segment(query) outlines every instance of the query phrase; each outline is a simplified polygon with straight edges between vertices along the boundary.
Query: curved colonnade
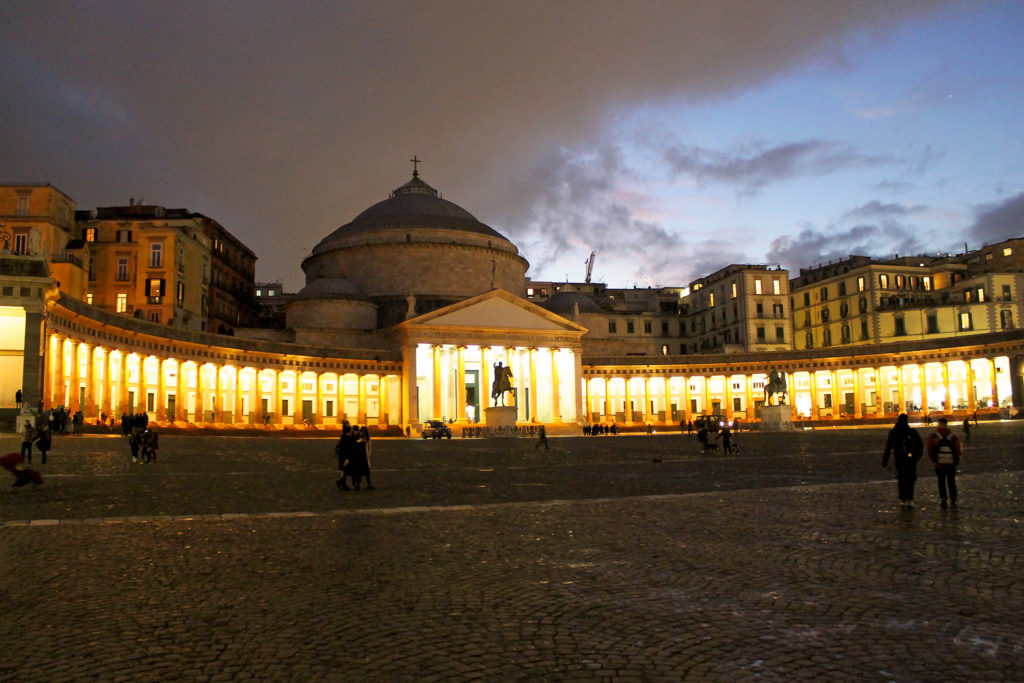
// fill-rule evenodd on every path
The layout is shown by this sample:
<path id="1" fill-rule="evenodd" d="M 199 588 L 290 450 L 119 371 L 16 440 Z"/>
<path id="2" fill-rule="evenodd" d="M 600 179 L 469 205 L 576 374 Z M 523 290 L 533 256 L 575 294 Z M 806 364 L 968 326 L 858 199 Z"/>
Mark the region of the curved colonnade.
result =
<path id="1" fill-rule="evenodd" d="M 65 297 L 49 307 L 44 325 L 43 403 L 48 408 L 63 405 L 90 418 L 146 411 L 155 420 L 206 424 L 335 425 L 343 421 L 380 426 L 419 424 L 424 416 L 412 415 L 404 369 L 434 374 L 438 350 L 431 350 L 433 362 L 417 363 L 402 352 L 362 349 L 332 349 L 170 330 L 164 326 L 114 315 Z M 773 368 L 786 376 L 794 420 L 848 420 L 882 418 L 898 414 L 984 414 L 1022 403 L 1021 367 L 1024 360 L 1024 331 L 1016 331 L 951 339 L 812 351 L 655 358 L 638 357 L 586 358 L 563 364 L 562 378 L 530 377 L 530 384 L 541 389 L 547 381 L 554 406 L 564 402 L 559 387 L 575 370 L 579 377 L 581 413 L 576 422 L 668 425 L 706 415 L 749 421 L 758 419 L 768 373 Z M 543 422 L 558 423 L 560 410 L 529 410 Z M 460 401 L 450 414 L 466 421 L 465 405 Z M 428 402 L 436 404 L 439 382 L 431 385 Z"/>

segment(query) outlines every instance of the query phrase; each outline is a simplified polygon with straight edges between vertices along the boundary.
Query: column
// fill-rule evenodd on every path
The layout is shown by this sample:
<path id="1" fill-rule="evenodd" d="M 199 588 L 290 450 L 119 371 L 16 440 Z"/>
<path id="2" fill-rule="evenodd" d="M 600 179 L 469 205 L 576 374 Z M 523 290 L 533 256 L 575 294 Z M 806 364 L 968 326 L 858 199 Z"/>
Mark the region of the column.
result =
<path id="1" fill-rule="evenodd" d="M 71 345 L 71 372 L 68 390 L 68 410 L 72 414 L 78 411 L 81 407 L 79 396 L 80 372 L 79 349 L 84 345 L 74 342 Z"/>
<path id="2" fill-rule="evenodd" d="M 254 416 L 253 423 L 262 425 L 265 418 L 263 408 L 263 398 L 262 369 L 258 368 L 254 368 L 254 375 L 253 386 L 251 387 L 250 394 L 252 402 L 250 411 Z"/>
<path id="3" fill-rule="evenodd" d="M 904 382 L 905 376 L 903 364 L 902 365 L 897 366 L 897 380 L 898 400 L 897 413 L 900 414 L 904 413 L 906 409 L 905 392 Z"/>
<path id="4" fill-rule="evenodd" d="M 884 397 L 882 393 L 881 368 L 876 367 L 874 370 L 875 388 L 875 412 L 876 416 L 884 416 Z"/>
<path id="5" fill-rule="evenodd" d="M 732 399 L 731 374 L 726 374 L 724 378 L 724 395 L 723 399 L 725 411 L 723 416 L 727 422 L 731 422 L 733 419 L 733 412 Z"/>
<path id="6" fill-rule="evenodd" d="M 303 390 L 302 371 L 296 369 L 295 376 L 295 381 L 293 395 L 293 403 L 292 410 L 293 424 L 298 425 L 303 424 L 304 417 L 302 407 L 304 396 Z"/>
<path id="7" fill-rule="evenodd" d="M 348 418 L 345 412 L 345 379 L 343 374 L 339 372 L 337 376 L 337 403 L 338 407 L 337 412 L 339 425 Z M 415 353 L 413 353 L 413 365 L 415 368 Z M 415 392 L 415 378 L 413 378 L 413 386 Z"/>
<path id="8" fill-rule="evenodd" d="M 214 406 L 213 409 L 214 414 L 213 419 L 213 423 L 222 423 L 224 419 L 223 410 L 224 398 L 223 394 L 224 366 L 219 364 L 215 366 L 215 381 L 213 397 Z"/>
<path id="9" fill-rule="evenodd" d="M 456 414 L 455 418 L 457 422 L 465 424 L 466 420 L 465 371 L 465 359 L 464 354 L 466 347 L 460 344 L 457 348 L 457 362 L 456 385 Z"/>
<path id="10" fill-rule="evenodd" d="M 991 358 L 989 361 L 989 368 L 992 396 L 992 400 L 996 409 L 998 409 L 1000 405 L 996 376 L 995 358 Z"/>
<path id="11" fill-rule="evenodd" d="M 552 375 L 552 409 L 551 422 L 556 423 L 561 423 L 561 413 L 559 389 L 559 377 L 558 362 L 559 354 L 556 348 L 550 348 Z"/>
<path id="12" fill-rule="evenodd" d="M 145 357 L 140 356 L 138 360 L 138 393 L 136 399 L 136 404 L 138 407 L 137 413 L 148 413 L 148 407 L 147 396 L 149 387 L 147 379 L 146 370 Z"/>
<path id="13" fill-rule="evenodd" d="M 53 403 L 53 390 L 56 374 L 56 354 L 53 352 L 54 346 L 53 340 L 55 336 L 48 336 L 46 342 L 44 362 L 44 381 L 41 399 L 45 407 L 52 407 Z"/>
<path id="14" fill-rule="evenodd" d="M 94 366 L 95 358 L 95 348 L 87 345 L 83 345 L 86 351 L 86 356 L 87 360 L 85 374 L 85 405 L 81 407 L 84 417 L 94 418 L 98 416 L 95 403 L 95 389 L 94 385 L 95 377 L 95 370 Z"/>
<path id="15" fill-rule="evenodd" d="M 974 384 L 974 373 L 971 359 L 967 359 L 965 362 L 966 385 L 966 397 L 968 409 L 970 412 L 976 410 L 976 396 Z"/>
<path id="16" fill-rule="evenodd" d="M 605 402 L 604 409 L 601 416 L 601 422 L 606 422 L 609 415 L 609 409 L 613 409 L 611 405 L 610 395 L 609 393 L 610 385 L 607 375 L 601 379 L 604 383 L 604 394 Z"/>
<path id="17" fill-rule="evenodd" d="M 122 413 L 135 414 L 135 406 L 128 403 L 129 398 L 129 380 L 130 376 L 129 365 L 129 354 L 123 350 L 121 353 L 121 366 L 120 371 L 121 375 L 120 390 L 120 408 Z"/>
<path id="18" fill-rule="evenodd" d="M 919 379 L 921 390 L 921 414 L 922 418 L 929 414 L 929 407 L 927 385 L 927 377 L 926 366 L 923 362 L 919 364 Z M 945 368 L 945 364 L 943 364 L 943 368 Z"/>
<path id="19" fill-rule="evenodd" d="M 379 401 L 378 408 L 378 426 L 385 427 L 389 422 L 388 416 L 390 412 L 389 407 L 389 401 L 388 376 L 381 375 L 378 380 L 379 391 L 378 392 Z"/>
<path id="20" fill-rule="evenodd" d="M 431 419 L 439 419 L 443 416 L 442 409 L 441 376 L 441 361 L 440 356 L 441 346 L 436 344 L 432 346 L 433 362 L 433 379 L 432 383 L 433 389 L 433 414 Z M 360 396 L 362 395 L 362 385 L 360 380 L 359 388 Z"/>
<path id="21" fill-rule="evenodd" d="M 752 379 L 752 374 L 746 373 L 744 377 L 746 384 L 746 391 L 745 396 L 746 400 L 745 409 L 745 417 L 747 421 L 753 420 L 755 416 L 754 409 Z M 787 387 L 792 388 L 787 383 Z"/>
<path id="22" fill-rule="evenodd" d="M 836 371 L 834 369 L 829 371 L 832 409 L 832 419 L 834 419 L 841 414 L 840 403 L 840 399 L 842 398 L 841 389 L 838 383 L 838 379 Z"/>
<path id="23" fill-rule="evenodd" d="M 644 423 L 646 424 L 653 420 L 651 408 L 650 377 L 645 374 L 644 378 L 644 408 L 642 414 Z"/>
<path id="24" fill-rule="evenodd" d="M 816 420 L 820 417 L 819 404 L 819 398 L 817 394 L 816 377 L 816 372 L 812 370 L 809 373 L 809 386 L 811 397 L 811 413 L 810 417 L 812 420 Z"/>
<path id="25" fill-rule="evenodd" d="M 506 401 L 506 405 L 515 406 L 517 419 L 518 421 L 518 392 L 517 388 L 520 384 L 519 379 L 514 375 L 511 380 L 512 389 L 516 389 Z M 510 368 L 513 366 L 513 357 L 515 353 L 515 349 L 511 347 L 506 347 L 506 366 Z"/>
<path id="26" fill-rule="evenodd" d="M 688 423 L 692 420 L 691 399 L 690 380 L 690 376 L 683 375 L 683 400 L 682 411 L 683 415 L 682 420 L 684 420 Z"/>
<path id="27" fill-rule="evenodd" d="M 486 423 L 486 408 L 491 406 L 490 392 L 492 391 L 490 374 L 492 369 L 488 358 L 489 346 L 481 346 L 481 394 L 481 414 L 477 420 Z"/>
<path id="28" fill-rule="evenodd" d="M 948 362 L 944 362 L 941 364 L 942 374 L 942 383 L 945 391 L 944 404 L 944 410 L 947 415 L 952 414 L 952 400 L 950 388 Z"/>
<path id="29" fill-rule="evenodd" d="M 594 411 L 593 394 L 591 390 L 591 378 L 584 378 L 583 382 L 585 401 L 586 414 L 584 418 L 584 423 L 589 424 L 592 422 L 592 416 Z"/>
<path id="30" fill-rule="evenodd" d="M 1009 356 L 1008 359 L 1010 376 L 1011 398 L 1011 405 L 1018 408 L 1024 405 L 1024 379 L 1021 372 L 1022 364 L 1024 361 L 1024 357 L 1018 356 Z M 973 411 L 973 404 L 971 408 Z"/>
<path id="31" fill-rule="evenodd" d="M 575 412 L 574 420 L 579 421 L 583 406 L 582 405 L 584 394 L 580 391 L 579 382 L 583 375 L 582 366 L 581 349 L 573 349 L 571 352 L 573 356 L 574 378 L 572 383 L 573 387 L 573 404 Z M 587 386 L 588 395 L 590 389 L 588 381 Z M 590 421 L 590 417 L 588 413 L 586 421 Z"/>
<path id="32" fill-rule="evenodd" d="M 101 364 L 103 371 L 103 378 L 101 382 L 101 389 L 102 395 L 100 403 L 100 412 L 112 417 L 112 397 L 113 381 L 110 365 L 110 350 L 103 347 L 99 347 Z"/>
<path id="33" fill-rule="evenodd" d="M 234 403 L 232 419 L 235 424 L 239 423 L 246 422 L 245 416 L 242 415 L 244 402 L 242 392 L 242 368 L 235 368 L 235 380 Z"/>
<path id="34" fill-rule="evenodd" d="M 366 425 L 366 401 L 367 393 L 366 389 L 367 377 L 364 375 L 358 375 L 358 423 L 362 425 Z"/>
<path id="35" fill-rule="evenodd" d="M 175 413 L 173 419 L 180 422 L 185 420 L 185 405 L 187 398 L 187 392 L 188 388 L 185 373 L 184 363 L 178 360 L 177 365 L 176 400 L 175 403 Z"/>
<path id="36" fill-rule="evenodd" d="M 530 381 L 529 394 L 529 403 L 528 407 L 531 421 L 537 420 L 537 395 L 538 391 L 536 367 L 536 358 L 537 348 L 533 347 L 528 350 L 529 376 Z"/>
<path id="37" fill-rule="evenodd" d="M 155 405 L 156 411 L 156 420 L 167 420 L 165 399 L 166 393 L 165 367 L 166 359 L 161 359 L 157 358 L 157 371 L 158 375 L 157 386 L 157 392 Z"/>
<path id="38" fill-rule="evenodd" d="M 415 426 L 420 422 L 418 414 L 416 345 L 412 344 L 403 348 L 402 408 L 403 416 L 403 424 Z"/>
<path id="39" fill-rule="evenodd" d="M 319 425 L 323 425 L 323 413 L 324 399 L 322 383 L 323 381 L 323 375 L 320 373 L 316 373 L 314 381 L 315 383 L 315 393 L 314 420 L 314 424 Z"/>
<path id="40" fill-rule="evenodd" d="M 854 415 L 855 419 L 860 419 L 863 417 L 862 404 L 861 387 L 860 368 L 854 368 L 853 371 L 854 407 Z"/>
<path id="41" fill-rule="evenodd" d="M 274 370 L 274 410 L 277 424 L 284 425 L 283 402 L 283 380 L 282 382 L 283 371 L 279 370 Z"/>

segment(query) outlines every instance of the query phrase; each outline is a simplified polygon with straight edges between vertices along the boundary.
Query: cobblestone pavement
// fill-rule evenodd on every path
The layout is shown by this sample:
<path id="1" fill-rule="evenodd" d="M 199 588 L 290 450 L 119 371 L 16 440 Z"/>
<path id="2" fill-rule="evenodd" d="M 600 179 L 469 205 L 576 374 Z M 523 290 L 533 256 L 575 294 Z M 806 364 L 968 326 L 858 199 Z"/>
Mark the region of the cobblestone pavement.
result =
<path id="1" fill-rule="evenodd" d="M 692 436 L 550 438 L 550 452 L 527 440 L 375 441 L 374 491 L 340 492 L 334 488 L 332 440 L 192 436 L 165 437 L 157 464 L 132 465 L 122 439 L 84 436 L 58 438 L 39 489 L 0 490 L 0 681 L 124 680 L 506 680 L 639 681 L 791 679 L 935 681 L 942 680 L 1024 680 L 1023 424 L 986 422 L 973 432 L 962 467 L 960 509 L 940 511 L 929 465 L 921 463 L 915 511 L 897 507 L 895 480 L 878 465 L 885 430 L 867 429 L 740 435 L 740 456 L 701 455 Z M 0 436 L 0 451 L 18 450 L 15 436 Z"/>

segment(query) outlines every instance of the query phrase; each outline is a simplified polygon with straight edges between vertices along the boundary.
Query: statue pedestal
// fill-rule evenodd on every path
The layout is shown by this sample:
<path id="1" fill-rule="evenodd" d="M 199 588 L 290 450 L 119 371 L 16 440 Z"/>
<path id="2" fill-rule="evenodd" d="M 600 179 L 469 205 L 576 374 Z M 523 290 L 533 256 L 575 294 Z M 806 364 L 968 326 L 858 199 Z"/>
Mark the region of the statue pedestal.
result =
<path id="1" fill-rule="evenodd" d="M 510 427 L 515 426 L 517 409 L 515 406 L 498 406 L 494 407 L 486 407 L 484 411 L 484 425 L 489 428 L 502 427 Z"/>
<path id="2" fill-rule="evenodd" d="M 778 405 L 774 406 L 763 406 L 761 409 L 761 422 L 758 430 L 776 432 L 793 430 L 792 417 L 792 407 L 788 405 Z"/>

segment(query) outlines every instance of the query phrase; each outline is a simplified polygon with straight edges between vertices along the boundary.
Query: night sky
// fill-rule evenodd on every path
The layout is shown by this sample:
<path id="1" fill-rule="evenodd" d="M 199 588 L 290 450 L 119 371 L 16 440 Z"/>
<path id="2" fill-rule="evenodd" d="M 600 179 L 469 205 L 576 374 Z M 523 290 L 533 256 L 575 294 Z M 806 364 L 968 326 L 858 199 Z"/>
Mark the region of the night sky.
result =
<path id="1" fill-rule="evenodd" d="M 86 209 L 138 201 L 200 212 L 218 221 L 256 252 L 258 280 L 282 280 L 291 292 L 305 284 L 299 263 L 319 240 L 409 179 L 415 154 L 424 180 L 518 245 L 535 279 L 582 281 L 589 252 L 597 251 L 594 279 L 616 286 L 679 286 L 729 263 L 776 263 L 793 270 L 852 253 L 880 256 L 957 251 L 1024 234 L 1024 2 L 800 1 L 541 2 L 480 0 L 457 2 L 60 2 L 5 0 L 0 5 L 0 182 L 50 182 Z"/>

